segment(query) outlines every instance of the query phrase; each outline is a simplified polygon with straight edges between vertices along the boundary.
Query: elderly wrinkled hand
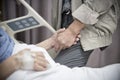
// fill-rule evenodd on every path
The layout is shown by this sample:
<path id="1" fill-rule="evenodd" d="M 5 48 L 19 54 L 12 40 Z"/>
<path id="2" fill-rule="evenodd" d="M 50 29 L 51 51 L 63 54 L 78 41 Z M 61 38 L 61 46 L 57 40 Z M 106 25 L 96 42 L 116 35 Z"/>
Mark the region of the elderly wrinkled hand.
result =
<path id="1" fill-rule="evenodd" d="M 80 39 L 80 35 L 78 34 L 80 34 L 80 30 L 84 28 L 84 24 L 76 19 L 75 19 L 64 32 L 58 34 L 57 40 L 56 41 L 55 50 L 57 51 L 67 48 L 71 47 L 73 44 L 77 44 L 75 43 Z"/>
<path id="2" fill-rule="evenodd" d="M 45 57 L 42 52 L 38 52 L 30 51 L 30 49 L 25 49 L 23 50 L 19 52 L 17 52 L 19 53 L 15 55 L 16 60 L 17 60 L 19 65 L 19 69 L 29 70 L 42 71 L 47 69 L 48 62 L 45 58 Z"/>
<path id="3" fill-rule="evenodd" d="M 56 43 L 54 47 L 56 51 L 60 50 L 71 47 L 72 45 L 76 44 L 79 39 L 80 36 L 77 34 L 73 34 L 71 30 L 70 29 L 66 29 L 65 31 L 58 34 L 57 36 Z"/>

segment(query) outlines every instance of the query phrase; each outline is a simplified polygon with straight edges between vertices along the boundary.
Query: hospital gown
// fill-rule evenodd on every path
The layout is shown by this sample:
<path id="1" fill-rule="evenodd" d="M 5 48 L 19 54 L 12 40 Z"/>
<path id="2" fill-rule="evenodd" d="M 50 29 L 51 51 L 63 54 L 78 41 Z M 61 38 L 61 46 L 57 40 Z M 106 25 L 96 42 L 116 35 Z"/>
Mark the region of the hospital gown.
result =
<path id="1" fill-rule="evenodd" d="M 80 67 L 71 68 L 73 69 L 66 67 L 68 66 L 60 65 L 59 63 L 55 63 L 51 57 L 50 57 L 45 49 L 38 47 L 34 46 L 36 45 L 19 44 L 17 46 L 16 44 L 13 51 L 13 55 L 19 51 L 24 49 L 27 48 L 28 48 L 34 51 L 42 51 L 45 56 L 45 58 L 49 61 L 50 65 L 46 71 L 30 71 L 20 70 L 16 71 L 7 78 L 7 80 L 120 80 L 120 64 L 115 64 L 111 65 L 101 68 L 94 68 L 84 67 L 78 68 Z"/>

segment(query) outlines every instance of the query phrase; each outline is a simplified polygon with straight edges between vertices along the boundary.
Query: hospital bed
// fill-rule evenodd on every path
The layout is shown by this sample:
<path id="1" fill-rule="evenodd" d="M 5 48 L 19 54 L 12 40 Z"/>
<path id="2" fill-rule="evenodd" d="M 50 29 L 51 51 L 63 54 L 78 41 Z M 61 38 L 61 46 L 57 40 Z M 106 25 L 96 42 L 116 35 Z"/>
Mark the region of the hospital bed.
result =
<path id="1" fill-rule="evenodd" d="M 13 19 L 8 20 L 0 23 L 0 26 L 5 29 L 10 36 L 15 42 L 16 44 L 20 42 L 16 40 L 15 36 L 16 34 L 32 29 L 30 30 L 41 27 L 42 30 L 43 28 L 48 30 L 48 32 L 49 30 L 51 34 L 55 32 L 55 30 L 41 17 L 28 3 L 24 0 L 17 0 L 17 2 L 18 2 L 24 6 L 27 10 L 28 11 L 27 15 L 23 16 Z"/>
<path id="2" fill-rule="evenodd" d="M 25 7 L 28 12 L 27 15 L 26 15 L 16 18 L 1 22 L 0 24 L 0 28 L 1 27 L 8 33 L 10 37 L 14 40 L 15 44 L 18 44 L 23 41 L 21 41 L 17 39 L 16 38 L 15 36 L 20 33 L 24 33 L 26 31 L 30 30 L 39 29 L 40 31 L 43 30 L 47 31 L 49 34 L 49 36 L 43 36 L 45 32 L 43 33 L 40 32 L 41 35 L 42 33 L 42 38 L 39 34 L 39 37 L 44 39 L 44 40 L 51 36 L 55 31 L 51 26 L 51 25 L 48 24 L 35 10 L 24 0 L 15 0 L 20 4 L 21 4 Z M 52 57 L 55 56 L 55 54 L 54 56 L 55 52 L 52 48 L 50 51 L 48 51 Z M 31 36 L 32 36 L 33 39 L 34 37 L 35 36 L 30 35 Z"/>

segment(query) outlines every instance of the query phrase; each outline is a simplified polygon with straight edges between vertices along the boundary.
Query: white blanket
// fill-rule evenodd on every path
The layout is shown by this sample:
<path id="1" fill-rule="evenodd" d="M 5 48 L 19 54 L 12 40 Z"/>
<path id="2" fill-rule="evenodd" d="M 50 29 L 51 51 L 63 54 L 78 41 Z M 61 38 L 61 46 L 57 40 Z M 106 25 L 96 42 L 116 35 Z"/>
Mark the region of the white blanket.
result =
<path id="1" fill-rule="evenodd" d="M 45 49 L 38 47 L 37 47 L 34 45 L 18 44 L 20 45 L 15 45 L 14 52 L 13 50 L 13 55 L 19 51 L 26 48 L 32 49 L 34 52 L 34 50 L 41 51 L 43 52 L 46 58 L 49 62 L 51 67 L 48 70 L 44 71 L 34 72 L 36 71 L 26 71 L 20 70 L 16 71 L 12 74 L 9 76 L 7 80 L 120 80 L 120 64 L 116 64 L 101 68 L 91 68 L 85 67 L 77 68 L 79 67 L 72 68 L 72 69 L 54 62 L 54 60 L 50 57 Z"/>

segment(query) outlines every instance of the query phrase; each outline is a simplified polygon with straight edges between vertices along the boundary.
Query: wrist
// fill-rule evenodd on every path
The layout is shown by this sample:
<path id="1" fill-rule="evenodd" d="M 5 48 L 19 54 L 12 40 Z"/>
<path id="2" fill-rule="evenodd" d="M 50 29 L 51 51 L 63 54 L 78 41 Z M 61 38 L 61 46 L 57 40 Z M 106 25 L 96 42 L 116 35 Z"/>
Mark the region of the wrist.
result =
<path id="1" fill-rule="evenodd" d="M 45 48 L 47 50 L 51 49 L 53 46 L 53 41 L 54 43 L 53 38 L 54 37 L 51 37 L 47 39 L 42 42 L 41 42 L 37 44 L 36 45 L 36 46 Z"/>
<path id="2" fill-rule="evenodd" d="M 13 58 L 13 65 L 15 70 L 17 70 L 21 68 L 21 63 L 18 59 L 18 56 L 16 55 L 14 56 L 13 56 L 12 60 Z"/>
<path id="3" fill-rule="evenodd" d="M 55 44 L 55 38 L 53 37 L 49 38 L 48 40 L 50 48 L 54 48 L 53 47 Z"/>
<path id="4" fill-rule="evenodd" d="M 84 28 L 84 24 L 81 22 L 75 19 L 73 22 L 68 28 L 71 32 L 75 35 L 79 34 L 82 28 L 83 29 Z"/>

